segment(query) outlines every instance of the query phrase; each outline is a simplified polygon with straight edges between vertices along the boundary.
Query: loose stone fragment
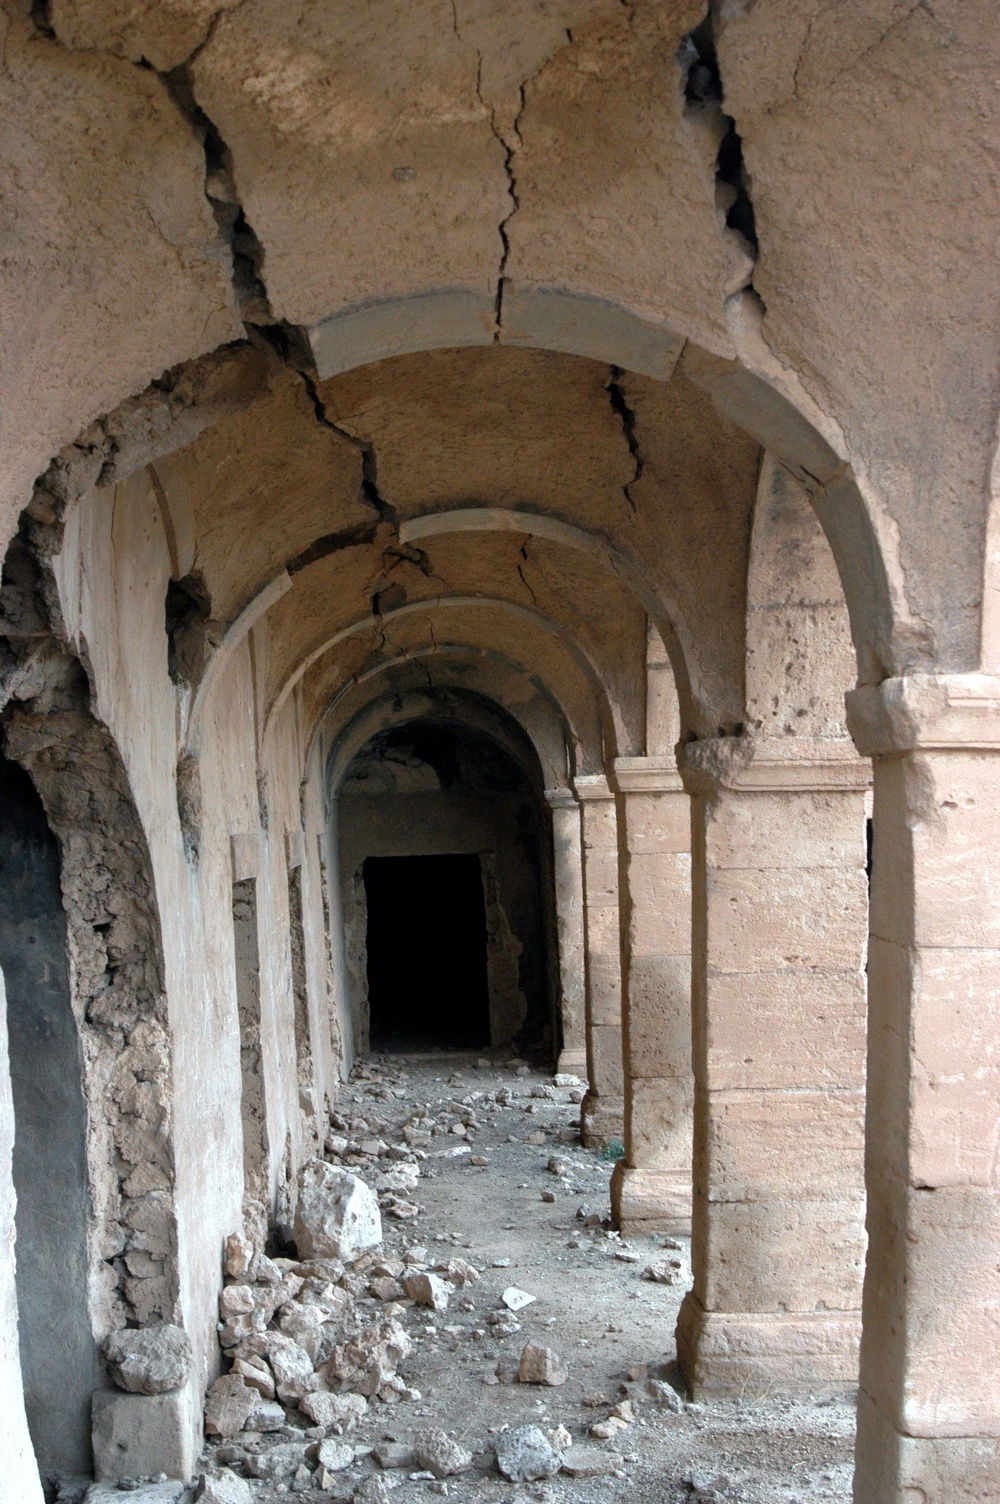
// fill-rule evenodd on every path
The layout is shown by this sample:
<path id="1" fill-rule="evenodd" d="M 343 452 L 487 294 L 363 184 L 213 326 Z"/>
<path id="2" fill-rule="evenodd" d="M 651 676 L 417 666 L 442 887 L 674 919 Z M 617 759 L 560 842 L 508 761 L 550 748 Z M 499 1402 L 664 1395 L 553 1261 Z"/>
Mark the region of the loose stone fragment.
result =
<path id="1" fill-rule="evenodd" d="M 554 1476 L 562 1465 L 562 1456 L 539 1426 L 527 1425 L 503 1430 L 496 1442 L 497 1465 L 501 1473 L 513 1482 L 537 1481 Z"/>
<path id="2" fill-rule="evenodd" d="M 183 1328 L 167 1323 L 158 1323 L 143 1328 L 122 1330 L 112 1333 L 105 1341 L 103 1349 L 112 1379 L 117 1387 L 128 1392 L 150 1395 L 165 1393 L 180 1387 L 188 1377 L 192 1361 L 192 1350 L 189 1338 Z"/>
<path id="3" fill-rule="evenodd" d="M 260 1397 L 257 1391 L 247 1385 L 239 1375 L 230 1374 L 217 1379 L 207 1392 L 205 1407 L 205 1429 L 207 1433 L 228 1437 L 236 1435 L 243 1427 L 245 1422 L 258 1406 Z"/>
<path id="4" fill-rule="evenodd" d="M 319 1387 L 319 1379 L 313 1368 L 313 1362 L 309 1355 L 296 1341 L 277 1332 L 269 1332 L 268 1337 L 268 1358 L 275 1377 L 277 1396 L 286 1403 L 296 1403 L 306 1395 Z"/>
<path id="5" fill-rule="evenodd" d="M 298 1173 L 298 1197 L 294 1225 L 294 1237 L 299 1253 L 304 1259 L 333 1258 L 351 1262 L 368 1249 L 375 1247 L 382 1241 L 382 1226 L 377 1200 L 367 1185 L 358 1177 L 319 1159 L 311 1159 Z"/>
<path id="6" fill-rule="evenodd" d="M 385 1470 L 410 1468 L 414 1466 L 415 1460 L 415 1455 L 412 1447 L 404 1443 L 390 1442 L 385 1442 L 374 1448 L 372 1455 L 379 1466 Z"/>
<path id="7" fill-rule="evenodd" d="M 273 1377 L 263 1359 L 238 1358 L 233 1363 L 231 1372 L 240 1376 L 246 1384 L 255 1389 L 264 1399 L 273 1400 L 275 1396 L 275 1385 Z"/>
<path id="8" fill-rule="evenodd" d="M 553 1349 L 530 1342 L 522 1349 L 518 1372 L 518 1382 L 554 1386 L 559 1386 L 566 1382 L 568 1372 L 561 1358 Z"/>
<path id="9" fill-rule="evenodd" d="M 603 1440 L 611 1439 L 619 1432 L 627 1428 L 627 1422 L 617 1417 L 611 1416 L 604 1420 L 596 1422 L 590 1427 L 590 1435 L 596 1439 Z"/>
<path id="10" fill-rule="evenodd" d="M 254 1256 L 254 1250 L 252 1242 L 237 1231 L 227 1237 L 225 1248 L 225 1272 L 228 1277 L 235 1280 L 242 1280 L 250 1274 Z"/>
<path id="11" fill-rule="evenodd" d="M 457 1287 L 463 1287 L 477 1281 L 479 1277 L 479 1271 L 469 1262 L 460 1258 L 456 1258 L 449 1261 L 446 1267 L 446 1274 L 448 1281 Z"/>
<path id="12" fill-rule="evenodd" d="M 328 1380 L 340 1388 L 370 1397 L 378 1393 L 395 1374 L 398 1363 L 412 1352 L 412 1344 L 406 1332 L 394 1318 L 372 1326 L 351 1341 L 336 1348 L 325 1370 Z"/>
<path id="13" fill-rule="evenodd" d="M 376 1475 L 364 1479 L 354 1491 L 353 1498 L 356 1504 L 391 1504 L 392 1498 L 391 1492 L 382 1478 Z"/>
<path id="14" fill-rule="evenodd" d="M 84 1504 L 177 1504 L 186 1491 L 184 1482 L 177 1480 L 168 1480 L 157 1483 L 145 1483 L 123 1495 L 116 1482 L 98 1482 L 91 1485 L 85 1496 Z"/>
<path id="15" fill-rule="evenodd" d="M 682 1413 L 684 1409 L 684 1402 L 681 1396 L 669 1383 L 655 1379 L 651 1379 L 646 1382 L 645 1391 L 649 1398 L 660 1407 L 674 1413 Z"/>
<path id="16" fill-rule="evenodd" d="M 646 1280 L 670 1286 L 685 1284 L 690 1280 L 690 1269 L 686 1259 L 681 1254 L 669 1253 L 662 1256 L 644 1269 L 641 1277 Z"/>
<path id="17" fill-rule="evenodd" d="M 511 1311 L 516 1313 L 536 1301 L 537 1297 L 515 1287 L 511 1286 L 506 1288 L 503 1292 L 501 1298 L 505 1306 Z"/>
<path id="18" fill-rule="evenodd" d="M 318 1391 L 306 1395 L 300 1402 L 300 1408 L 316 1424 L 341 1435 L 363 1419 L 369 1404 L 363 1395 L 351 1393 L 333 1393 Z"/>
<path id="19" fill-rule="evenodd" d="M 244 1431 L 269 1432 L 282 1429 L 288 1423 L 284 1408 L 281 1404 L 273 1400 L 264 1400 L 255 1407 L 244 1424 Z"/>
<path id="20" fill-rule="evenodd" d="M 396 1279 L 385 1277 L 379 1277 L 370 1281 L 368 1288 L 371 1295 L 384 1303 L 400 1300 L 404 1298 L 405 1292 L 403 1288 Z"/>
<path id="21" fill-rule="evenodd" d="M 218 1473 L 202 1474 L 195 1497 L 199 1504 L 251 1504 L 251 1493 L 248 1483 L 228 1468 Z"/>
<path id="22" fill-rule="evenodd" d="M 400 1282 L 407 1296 L 420 1305 L 427 1306 L 438 1311 L 445 1311 L 448 1306 L 450 1291 L 448 1284 L 433 1273 L 411 1272 L 403 1275 Z"/>
<path id="23" fill-rule="evenodd" d="M 440 1479 L 465 1471 L 472 1465 L 472 1454 L 453 1440 L 443 1431 L 437 1428 L 430 1428 L 419 1433 L 414 1437 L 413 1450 L 419 1466 L 428 1470 Z"/>
<path id="24" fill-rule="evenodd" d="M 571 1448 L 564 1454 L 561 1470 L 571 1477 L 582 1478 L 602 1476 L 613 1473 L 621 1463 L 621 1458 L 612 1452 L 593 1447 L 579 1445 Z"/>
<path id="25" fill-rule="evenodd" d="M 353 1447 L 343 1442 L 333 1439 L 328 1439 L 321 1443 L 317 1454 L 319 1463 L 327 1472 L 334 1473 L 346 1469 L 354 1461 L 354 1451 Z"/>
<path id="26" fill-rule="evenodd" d="M 255 1454 L 248 1454 L 246 1461 L 247 1470 L 255 1477 L 277 1482 L 291 1480 L 304 1461 L 306 1444 L 304 1437 L 302 1442 L 294 1442 L 277 1445 Z"/>

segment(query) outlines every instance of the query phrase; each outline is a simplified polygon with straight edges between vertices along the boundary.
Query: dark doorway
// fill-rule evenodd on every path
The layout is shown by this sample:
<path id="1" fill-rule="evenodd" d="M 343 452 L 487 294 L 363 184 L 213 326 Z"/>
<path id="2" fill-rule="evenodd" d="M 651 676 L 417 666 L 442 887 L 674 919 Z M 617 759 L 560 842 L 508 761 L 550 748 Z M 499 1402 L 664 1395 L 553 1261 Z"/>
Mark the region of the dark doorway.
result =
<path id="1" fill-rule="evenodd" d="M 5 982 L 15 1125 L 13 1172 L 16 1195 L 16 1279 L 20 1351 L 28 1424 L 42 1477 L 91 1471 L 90 1404 L 97 1377 L 97 1356 L 89 1319 L 87 1233 L 89 1209 L 81 1045 L 71 1005 L 66 918 L 62 903 L 60 850 L 31 779 L 19 765 L 0 758 L 0 960 Z"/>
<path id="2" fill-rule="evenodd" d="M 490 1046 L 490 1028 L 485 909 L 480 858 L 476 855 L 423 856 L 367 858 L 363 868 L 367 905 L 367 963 L 371 1049 L 382 1052 L 413 1052 L 431 1049 L 470 1050 Z"/>

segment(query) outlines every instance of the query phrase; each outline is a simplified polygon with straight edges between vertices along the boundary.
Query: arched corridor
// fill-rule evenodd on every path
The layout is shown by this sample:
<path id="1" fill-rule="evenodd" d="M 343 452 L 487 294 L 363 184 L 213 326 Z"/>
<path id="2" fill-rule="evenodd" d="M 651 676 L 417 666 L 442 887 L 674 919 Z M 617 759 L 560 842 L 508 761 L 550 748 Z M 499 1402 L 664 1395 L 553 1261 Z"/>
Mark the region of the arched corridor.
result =
<path id="1" fill-rule="evenodd" d="M 269 1481 L 224 1448 L 268 1412 L 300 1452 L 296 1489 L 346 1500 L 319 1451 L 353 1426 L 411 1405 L 405 1353 L 427 1301 L 401 1284 L 444 1132 L 474 1161 L 478 1102 L 511 1115 L 500 1077 L 520 1069 L 559 1110 L 535 1147 L 564 1145 L 625 1242 L 691 1238 L 691 1286 L 655 1344 L 695 1406 L 857 1396 L 854 1504 L 984 1504 L 1000 1494 L 995 1013 L 1000 940 L 993 831 L 999 733 L 993 512 L 1000 359 L 996 262 L 995 19 L 986 3 L 841 7 L 671 0 L 305 5 L 6 0 L 0 8 L 10 211 L 4 269 L 0 631 L 0 942 L 9 1046 L 0 1091 L 0 1402 L 9 1487 L 18 1504 L 67 1503 L 92 1465 L 98 1486 L 165 1473 L 171 1501 L 206 1468 L 209 1504 L 269 1504 Z M 497 1080 L 398 1121 L 376 1105 L 480 1059 Z M 493 1487 L 496 1445 L 485 1434 L 469 1486 Z M 383 1504 L 364 1442 L 357 1504 Z M 678 1460 L 661 1454 L 663 1490 L 687 1488 Z M 467 1276 L 429 1258 L 457 1304 Z"/>

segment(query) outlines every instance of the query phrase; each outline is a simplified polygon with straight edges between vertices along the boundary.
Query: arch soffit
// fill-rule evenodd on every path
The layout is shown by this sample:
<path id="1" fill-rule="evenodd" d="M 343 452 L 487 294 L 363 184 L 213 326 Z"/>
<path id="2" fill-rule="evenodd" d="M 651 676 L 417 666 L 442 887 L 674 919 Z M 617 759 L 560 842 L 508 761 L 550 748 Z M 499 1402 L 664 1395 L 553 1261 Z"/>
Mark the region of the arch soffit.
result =
<path id="1" fill-rule="evenodd" d="M 847 459 L 844 436 L 803 388 L 794 373 L 779 365 L 760 333 L 761 309 L 751 292 L 737 295 L 726 304 L 729 347 L 712 350 L 694 344 L 667 322 L 651 320 L 612 300 L 556 288 L 522 287 L 505 280 L 498 312 L 490 298 L 467 290 L 436 290 L 339 311 L 307 330 L 320 380 L 397 355 L 444 348 L 495 343 L 578 355 L 664 381 L 679 363 L 686 377 L 706 391 L 721 412 L 759 442 L 807 487 L 833 552 L 847 602 L 861 682 L 876 682 L 887 676 L 927 668 L 931 649 L 926 628 L 908 611 L 896 524 L 867 485 L 858 481 Z"/>
<path id="2" fill-rule="evenodd" d="M 349 764 L 373 736 L 388 728 L 401 725 L 428 714 L 428 699 L 433 704 L 435 686 L 414 686 L 401 695 L 392 689 L 380 691 L 354 710 L 353 715 L 342 723 L 324 758 L 329 796 L 334 798 Z M 548 761 L 540 751 L 537 739 L 528 732 L 520 719 L 493 697 L 472 691 L 464 705 L 459 704 L 451 717 L 493 738 L 522 765 L 534 781 L 540 772 L 546 788 L 551 786 Z M 565 771 L 557 775 L 561 783 L 565 783 Z M 535 766 L 530 768 L 525 763 L 533 759 Z"/>
<path id="3" fill-rule="evenodd" d="M 734 346 L 723 352 L 697 347 L 665 323 L 655 323 L 608 299 L 560 290 L 504 286 L 502 321 L 484 324 L 478 295 L 459 291 L 430 292 L 349 309 L 317 323 L 307 331 L 320 380 L 399 354 L 493 342 L 578 355 L 666 381 L 679 363 L 686 377 L 706 391 L 720 411 L 751 435 L 805 485 L 830 544 L 846 598 L 861 683 L 928 667 L 927 631 L 912 619 L 906 601 L 895 525 L 868 491 L 864 494 L 842 452 L 843 437 L 799 385 L 767 352 L 748 298 L 730 300 L 738 309 L 729 319 Z M 185 739 L 187 749 L 197 751 L 205 699 L 227 660 L 251 628 L 292 585 L 287 571 L 280 571 L 231 623 L 192 700 Z M 642 586 L 666 642 L 676 651 L 675 670 L 683 704 L 688 686 L 686 664 L 675 635 L 675 621 Z M 628 581 L 634 566 L 616 557 L 614 564 Z M 304 671 L 303 665 L 284 688 L 276 709 Z M 613 552 L 598 539 L 599 551 Z"/>
<path id="4" fill-rule="evenodd" d="M 465 690 L 497 703 L 518 722 L 535 747 L 549 787 L 565 780 L 567 752 L 575 765 L 601 759 L 601 744 L 587 746 L 567 709 L 550 687 L 524 666 L 503 654 L 445 643 L 438 648 L 413 648 L 387 663 L 375 665 L 350 680 L 339 690 L 314 728 L 305 735 L 310 744 L 317 735 L 325 748 L 332 748 L 346 727 L 368 705 L 388 694 L 409 695 L 418 691 Z M 534 713 L 526 714 L 524 704 L 531 703 Z M 485 671 L 480 675 L 474 671 L 480 666 Z"/>
<path id="5" fill-rule="evenodd" d="M 536 512 L 480 508 L 463 508 L 446 512 L 425 514 L 400 525 L 398 539 L 404 545 L 416 538 L 456 536 L 487 532 L 519 533 L 548 541 L 592 560 L 622 584 L 656 623 L 671 656 L 682 706 L 688 703 L 687 663 L 673 629 L 673 621 L 664 604 L 642 572 L 603 539 L 557 519 Z M 296 587 L 287 568 L 270 580 L 244 607 L 227 628 L 187 706 L 184 748 L 195 755 L 200 745 L 205 707 L 212 689 L 224 673 L 225 667 L 251 630 Z M 346 639 L 341 628 L 304 655 L 281 682 L 266 713 L 267 728 L 293 689 L 318 659 Z M 500 605 L 501 597 L 427 597 L 407 603 L 412 610 L 440 608 L 445 601 L 491 599 Z M 353 635 L 370 616 L 346 626 L 347 636 Z M 616 726 L 615 741 L 624 745 L 621 722 Z M 590 653 L 585 655 L 603 685 L 603 679 Z M 508 602 L 515 614 L 527 617 L 516 602 Z M 397 614 L 386 611 L 381 618 L 384 623 Z M 568 642 L 571 634 L 559 626 Z M 581 654 L 585 651 L 574 636 Z"/>
<path id="6" fill-rule="evenodd" d="M 525 623 L 558 640 L 589 684 L 596 703 L 607 710 L 606 731 L 610 746 L 617 748 L 628 744 L 629 734 L 620 710 L 609 697 L 599 668 L 589 653 L 563 625 L 535 608 L 494 596 L 435 596 L 407 603 L 386 611 L 377 619 L 369 615 L 358 619 L 339 630 L 310 653 L 295 672 L 286 679 L 265 714 L 262 742 L 267 739 L 284 705 L 309 668 L 340 645 L 366 632 L 382 635 L 391 624 L 424 614 L 433 615 L 435 622 L 443 615 L 460 612 L 490 613 L 499 619 L 501 626 L 504 616 Z M 497 641 L 502 645 L 505 640 L 502 635 Z"/>

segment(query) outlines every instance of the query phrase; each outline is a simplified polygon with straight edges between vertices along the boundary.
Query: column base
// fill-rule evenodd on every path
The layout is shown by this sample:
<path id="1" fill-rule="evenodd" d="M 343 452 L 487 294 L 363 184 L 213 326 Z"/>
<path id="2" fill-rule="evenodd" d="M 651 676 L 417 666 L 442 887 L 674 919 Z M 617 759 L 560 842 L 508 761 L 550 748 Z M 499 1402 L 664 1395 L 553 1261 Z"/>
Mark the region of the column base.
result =
<path id="1" fill-rule="evenodd" d="M 586 1047 L 564 1049 L 559 1055 L 556 1067 L 556 1074 L 571 1074 L 577 1076 L 582 1083 L 586 1083 L 588 1078 Z"/>
<path id="2" fill-rule="evenodd" d="M 706 1312 L 695 1294 L 688 1292 L 681 1307 L 676 1332 L 678 1359 L 694 1397 L 709 1395 L 739 1397 L 751 1402 L 779 1394 L 814 1393 L 850 1393 L 857 1389 L 861 1326 L 861 1313 L 776 1313 Z"/>
<path id="3" fill-rule="evenodd" d="M 617 1228 L 627 1235 L 641 1235 L 655 1232 L 689 1237 L 691 1231 L 692 1203 L 692 1174 L 676 1170 L 660 1170 L 628 1167 L 624 1161 L 618 1161 L 611 1179 L 612 1217 Z"/>
<path id="4" fill-rule="evenodd" d="M 870 1396 L 859 1393 L 854 1499 L 855 1504 L 910 1504 L 914 1501 L 924 1501 L 928 1504 L 993 1504 L 997 1497 L 1000 1474 L 1000 1437 L 918 1437 L 900 1434 L 891 1420 L 884 1416 Z"/>
<path id="5" fill-rule="evenodd" d="M 189 1481 L 194 1475 L 201 1444 L 201 1400 L 193 1393 L 193 1385 L 190 1380 L 182 1390 L 151 1396 L 100 1388 L 92 1395 L 92 1437 L 96 1479 L 101 1482 L 117 1482 L 122 1479 L 164 1473 L 168 1478 Z"/>
<path id="6" fill-rule="evenodd" d="M 592 1091 L 588 1091 L 581 1105 L 581 1140 L 587 1148 L 600 1148 L 611 1140 L 624 1141 L 624 1099 L 620 1097 L 597 1096 Z"/>

